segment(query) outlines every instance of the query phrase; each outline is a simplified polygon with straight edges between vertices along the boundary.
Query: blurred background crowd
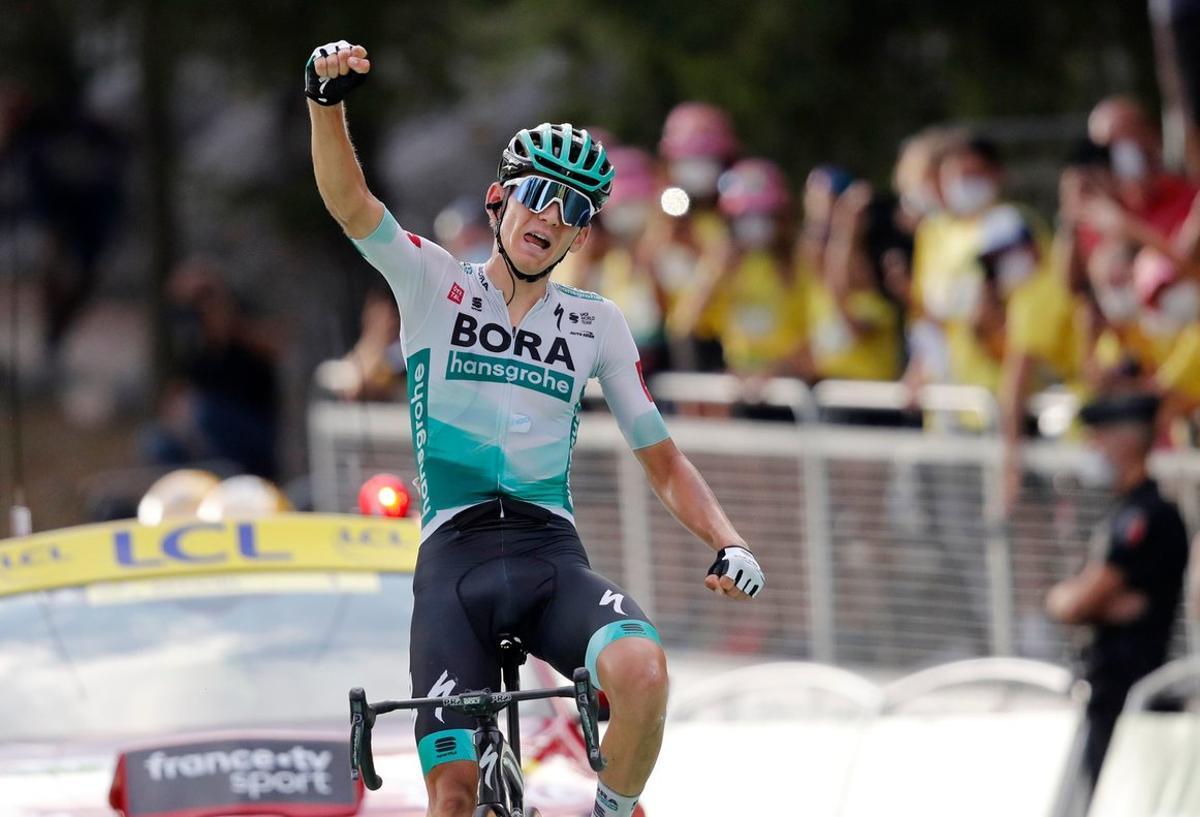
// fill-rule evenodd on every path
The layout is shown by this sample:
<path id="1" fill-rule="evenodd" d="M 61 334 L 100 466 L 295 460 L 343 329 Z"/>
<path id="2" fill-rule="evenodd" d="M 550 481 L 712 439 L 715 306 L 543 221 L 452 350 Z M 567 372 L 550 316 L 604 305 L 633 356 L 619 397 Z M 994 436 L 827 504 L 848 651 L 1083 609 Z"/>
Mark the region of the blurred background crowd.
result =
<path id="1" fill-rule="evenodd" d="M 275 479 L 305 507 L 305 412 L 315 388 L 351 400 L 394 400 L 403 390 L 398 314 L 387 292 L 322 210 L 311 175 L 299 68 L 313 45 L 339 35 L 368 46 L 379 69 L 350 107 L 351 128 L 370 183 L 404 224 L 467 260 L 485 259 L 492 245 L 481 202 L 501 147 L 517 127 L 567 119 L 592 130 L 607 144 L 618 172 L 613 195 L 586 246 L 555 273 L 556 279 L 600 292 L 621 306 L 639 343 L 646 373 L 717 372 L 735 375 L 740 399 L 719 413 L 792 420 L 791 412 L 758 400 L 768 378 L 902 382 L 912 408 L 924 383 L 974 385 L 994 395 L 1012 462 L 1021 439 L 1039 430 L 1025 410 L 1030 395 L 1055 385 L 1080 398 L 1119 383 L 1163 393 L 1162 445 L 1192 445 L 1200 393 L 1200 173 L 1186 68 L 1187 6 L 1012 2 L 981 15 L 936 4 L 718 2 L 700 16 L 673 2 L 641 6 L 514 2 L 485 7 L 461 0 L 434 11 L 395 3 L 349 9 L 217 2 L 187 11 L 161 0 L 82 4 L 11 1 L 3 45 L 55 59 L 18 66 L 0 82 L 0 238 L 7 275 L 0 290 L 6 429 L 0 455 L 4 504 L 21 484 L 41 526 L 124 515 L 156 471 L 187 464 Z M 919 411 L 828 409 L 827 421 L 920 425 Z M 1018 491 L 1015 465 L 1006 492 Z"/>

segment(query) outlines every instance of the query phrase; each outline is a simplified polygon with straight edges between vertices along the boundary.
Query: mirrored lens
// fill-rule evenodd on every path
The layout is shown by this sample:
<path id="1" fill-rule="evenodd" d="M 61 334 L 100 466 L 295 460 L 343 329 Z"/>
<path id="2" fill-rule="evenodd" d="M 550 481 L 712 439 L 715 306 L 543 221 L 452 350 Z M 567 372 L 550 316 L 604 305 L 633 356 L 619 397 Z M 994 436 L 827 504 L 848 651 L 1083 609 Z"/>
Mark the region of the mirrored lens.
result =
<path id="1" fill-rule="evenodd" d="M 564 222 L 572 226 L 581 227 L 589 223 L 593 214 L 590 200 L 582 194 L 564 184 L 539 177 L 525 177 L 516 186 L 515 195 L 518 201 L 531 210 L 539 213 L 555 201 L 559 202 Z"/>

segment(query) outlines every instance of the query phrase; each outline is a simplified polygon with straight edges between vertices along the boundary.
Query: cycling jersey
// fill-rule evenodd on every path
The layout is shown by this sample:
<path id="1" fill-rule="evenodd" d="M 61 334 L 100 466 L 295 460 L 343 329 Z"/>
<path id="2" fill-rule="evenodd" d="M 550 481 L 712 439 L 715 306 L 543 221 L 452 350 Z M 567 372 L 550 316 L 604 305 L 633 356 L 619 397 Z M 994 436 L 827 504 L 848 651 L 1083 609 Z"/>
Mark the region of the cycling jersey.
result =
<path id="1" fill-rule="evenodd" d="M 505 298 L 490 282 L 482 266 L 459 262 L 434 243 L 401 229 L 387 210 L 377 228 L 367 237 L 353 242 L 362 254 L 388 281 L 402 314 L 401 340 L 408 367 L 408 396 L 421 508 L 422 540 L 459 511 L 497 497 L 512 497 L 535 503 L 573 522 L 569 470 L 583 392 L 589 377 L 599 378 L 607 402 L 631 448 L 641 448 L 665 440 L 669 434 L 642 378 L 637 350 L 625 319 L 611 301 L 596 294 L 550 282 L 545 295 L 516 327 L 511 326 Z"/>

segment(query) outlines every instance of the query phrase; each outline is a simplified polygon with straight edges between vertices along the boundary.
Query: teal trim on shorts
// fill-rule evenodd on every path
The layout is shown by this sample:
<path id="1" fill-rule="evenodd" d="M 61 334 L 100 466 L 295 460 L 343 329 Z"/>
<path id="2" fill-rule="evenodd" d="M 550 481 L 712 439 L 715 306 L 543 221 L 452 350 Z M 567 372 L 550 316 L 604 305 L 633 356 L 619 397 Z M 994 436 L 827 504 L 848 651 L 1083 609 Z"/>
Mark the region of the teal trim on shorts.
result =
<path id="1" fill-rule="evenodd" d="M 434 732 L 426 736 L 419 742 L 418 751 L 423 772 L 426 776 L 435 767 L 443 763 L 460 760 L 477 761 L 472 731 L 467 729 L 451 729 Z"/>
<path id="2" fill-rule="evenodd" d="M 589 640 L 586 652 L 585 663 L 593 684 L 597 689 L 601 688 L 597 671 L 597 660 L 602 650 L 613 642 L 626 637 L 636 637 L 647 638 L 661 645 L 661 640 L 655 627 L 647 622 L 634 619 L 624 619 L 609 623 L 596 631 Z"/>

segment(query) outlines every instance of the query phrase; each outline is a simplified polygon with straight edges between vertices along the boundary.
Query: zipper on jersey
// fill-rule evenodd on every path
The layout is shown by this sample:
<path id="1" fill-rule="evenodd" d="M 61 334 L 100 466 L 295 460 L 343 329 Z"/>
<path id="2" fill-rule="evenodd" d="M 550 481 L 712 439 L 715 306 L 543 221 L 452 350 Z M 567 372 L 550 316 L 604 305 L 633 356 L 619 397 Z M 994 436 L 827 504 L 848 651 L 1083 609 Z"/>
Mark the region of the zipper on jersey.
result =
<path id="1" fill-rule="evenodd" d="M 507 458 L 506 447 L 509 428 L 511 424 L 511 414 L 512 398 L 516 386 L 511 383 L 505 383 L 505 398 L 498 431 L 498 466 L 496 470 L 497 478 L 496 490 L 498 498 L 501 493 L 501 484 L 503 472 L 507 465 Z M 550 291 L 548 286 L 545 296 L 532 306 L 516 327 L 512 327 L 514 348 L 517 334 L 521 329 L 550 299 Z M 503 313 L 504 321 L 504 326 L 511 326 L 509 312 L 502 296 L 497 289 L 498 298 L 492 299 Z M 501 516 L 503 516 L 503 506 L 501 502 Z"/>

